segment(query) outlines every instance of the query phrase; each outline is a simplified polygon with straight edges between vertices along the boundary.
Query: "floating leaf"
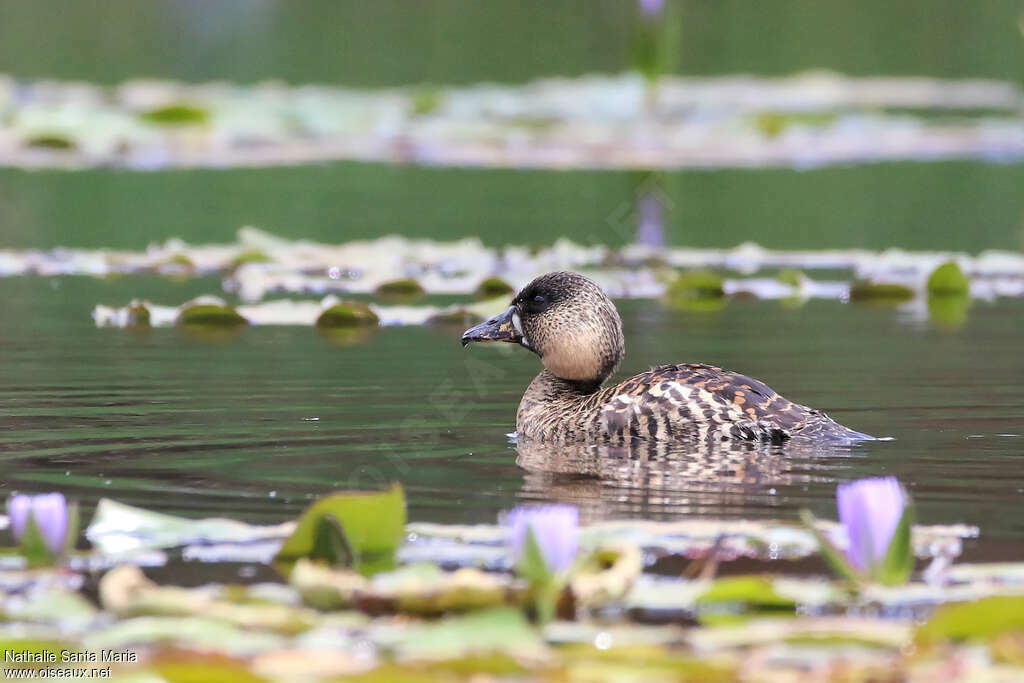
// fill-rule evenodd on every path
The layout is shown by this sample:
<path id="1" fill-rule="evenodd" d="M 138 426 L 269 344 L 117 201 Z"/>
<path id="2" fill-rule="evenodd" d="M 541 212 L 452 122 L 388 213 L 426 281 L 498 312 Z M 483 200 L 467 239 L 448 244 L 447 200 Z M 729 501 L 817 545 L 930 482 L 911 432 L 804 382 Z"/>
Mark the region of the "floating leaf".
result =
<path id="1" fill-rule="evenodd" d="M 366 578 L 354 571 L 345 569 L 334 569 L 301 557 L 295 563 L 289 575 L 289 584 L 297 590 L 306 604 L 321 610 L 334 610 L 346 608 L 352 605 L 356 591 L 368 589 L 369 583 Z"/>
<path id="2" fill-rule="evenodd" d="M 108 499 L 100 499 L 85 535 L 95 548 L 106 553 L 117 553 L 152 548 L 167 548 L 195 543 L 250 543 L 261 540 L 285 538 L 295 530 L 294 522 L 266 526 L 252 525 L 231 519 L 213 518 L 194 520 L 138 508 Z"/>
<path id="3" fill-rule="evenodd" d="M 322 328 L 341 328 L 371 326 L 377 326 L 380 318 L 364 303 L 352 301 L 343 301 L 329 307 L 320 314 L 316 321 L 316 326 Z"/>
<path id="4" fill-rule="evenodd" d="M 174 657 L 159 657 L 152 663 L 153 667 L 167 683 L 248 683 L 267 683 L 268 680 L 253 673 L 242 660 L 216 655 L 203 655 L 192 653 L 175 653 Z"/>
<path id="5" fill-rule="evenodd" d="M 404 536 L 406 516 L 404 492 L 399 484 L 393 484 L 388 492 L 350 492 L 331 495 L 317 501 L 303 513 L 293 534 L 287 539 L 274 560 L 284 572 L 289 571 L 296 560 L 310 556 L 316 549 L 316 533 L 321 519 L 325 516 L 332 517 L 345 537 L 353 556 L 354 566 L 363 573 L 370 574 L 393 566 L 393 557 Z"/>
<path id="6" fill-rule="evenodd" d="M 133 327 L 151 327 L 151 315 L 149 310 L 145 304 L 138 301 L 134 301 L 129 304 L 128 310 L 127 325 Z"/>
<path id="7" fill-rule="evenodd" d="M 664 299 L 667 304 L 674 308 L 691 311 L 706 311 L 717 310 L 724 305 L 724 279 L 716 273 L 706 270 L 694 270 L 680 274 L 667 288 Z"/>
<path id="8" fill-rule="evenodd" d="M 967 320 L 968 311 L 971 305 L 971 299 L 965 296 L 929 296 L 928 301 L 928 307 L 929 319 L 938 327 L 949 330 L 955 330 L 961 328 Z"/>
<path id="9" fill-rule="evenodd" d="M 484 320 L 483 316 L 464 308 L 454 308 L 437 313 L 429 317 L 426 323 L 441 325 L 449 325 L 465 327 L 477 324 Z"/>
<path id="10" fill-rule="evenodd" d="M 284 635 L 240 627 L 218 618 L 198 617 L 168 617 L 146 616 L 120 620 L 109 627 L 89 632 L 82 638 L 81 643 L 87 650 L 110 649 L 135 649 L 144 644 L 164 645 L 170 644 L 196 651 L 236 654 L 249 654 L 282 647 L 288 640 Z"/>
<path id="11" fill-rule="evenodd" d="M 643 560 L 639 549 L 635 546 L 623 546 L 603 548 L 593 552 L 572 578 L 570 584 L 577 605 L 586 608 L 596 608 L 623 597 L 628 593 L 643 570 Z"/>
<path id="12" fill-rule="evenodd" d="M 779 595 L 775 590 L 772 579 L 764 576 L 738 576 L 718 579 L 713 582 L 707 591 L 697 598 L 697 605 L 738 605 L 756 610 L 775 611 L 792 611 L 795 607 L 795 602 L 792 598 Z"/>
<path id="13" fill-rule="evenodd" d="M 954 604 L 940 607 L 930 619 L 919 627 L 915 634 L 915 641 L 922 645 L 929 645 L 944 640 L 958 641 L 967 640 L 984 640 L 1007 633 L 1024 632 L 1024 596 L 1012 596 L 990 597 L 973 602 Z"/>
<path id="14" fill-rule="evenodd" d="M 525 598 L 525 590 L 520 586 L 515 586 L 511 577 L 505 574 L 493 574 L 470 568 L 464 568 L 451 572 L 445 572 L 432 563 L 418 563 L 374 576 L 367 590 L 357 592 L 355 599 L 357 607 L 370 611 L 378 611 L 383 608 L 387 611 L 424 615 L 432 615 L 500 606 L 511 603 L 518 604 Z"/>
<path id="15" fill-rule="evenodd" d="M 773 138 L 778 136 L 791 126 L 795 125 L 820 128 L 832 125 L 839 118 L 835 112 L 759 112 L 755 118 L 754 125 L 765 137 Z"/>
<path id="16" fill-rule="evenodd" d="M 233 308 L 226 305 L 209 304 L 203 303 L 199 304 L 188 305 L 180 310 L 177 320 L 177 325 L 188 326 L 197 326 L 227 328 L 246 326 L 249 322 Z"/>
<path id="17" fill-rule="evenodd" d="M 67 645 L 50 640 L 33 638 L 18 638 L 0 638 L 0 651 L 5 653 L 4 660 L 8 665 L 12 663 L 36 663 L 48 661 L 59 662 L 61 658 L 61 653 L 67 649 Z M 14 657 L 9 657 L 6 653 L 12 653 Z"/>
<path id="18" fill-rule="evenodd" d="M 795 288 L 797 288 L 801 286 L 806 276 L 799 270 L 791 268 L 786 268 L 779 271 L 776 275 L 775 279 L 781 283 L 790 285 Z"/>
<path id="19" fill-rule="evenodd" d="M 419 282 L 412 278 L 402 278 L 381 283 L 375 290 L 377 294 L 385 298 L 395 300 L 409 301 L 419 299 L 425 294 L 425 290 Z"/>
<path id="20" fill-rule="evenodd" d="M 206 124 L 210 119 L 210 112 L 206 109 L 195 105 L 184 103 L 177 103 L 151 109 L 139 114 L 140 119 L 149 123 L 164 126 L 178 126 Z"/>
<path id="21" fill-rule="evenodd" d="M 948 261 L 939 266 L 932 272 L 927 281 L 927 289 L 929 296 L 946 297 L 965 297 L 969 294 L 970 282 L 955 261 Z"/>
<path id="22" fill-rule="evenodd" d="M 443 93 L 437 88 L 424 86 L 418 89 L 412 94 L 411 101 L 411 113 L 416 116 L 428 115 L 438 110 L 444 101 Z"/>
<path id="23" fill-rule="evenodd" d="M 312 625 L 314 618 L 312 611 L 287 605 L 265 602 L 239 603 L 239 595 L 209 587 L 185 588 L 174 586 L 161 586 L 149 580 L 137 566 L 123 565 L 107 572 L 100 581 L 99 594 L 104 608 L 123 616 L 146 616 L 203 617 L 217 619 L 248 628 L 260 628 L 288 634 L 304 631 Z"/>
<path id="24" fill-rule="evenodd" d="M 25 141 L 25 145 L 29 147 L 54 150 L 73 150 L 77 146 L 74 140 L 65 135 L 52 133 L 32 136 Z"/>
<path id="25" fill-rule="evenodd" d="M 231 262 L 231 269 L 235 269 L 245 264 L 252 263 L 265 263 L 273 261 L 264 251 L 257 249 L 248 249 L 238 254 Z"/>
<path id="26" fill-rule="evenodd" d="M 484 300 L 510 295 L 515 293 L 514 288 L 504 280 L 496 276 L 489 276 L 480 282 L 474 291 L 474 295 L 478 298 Z"/>
<path id="27" fill-rule="evenodd" d="M 52 587 L 47 587 L 40 590 L 32 590 L 21 600 L 11 602 L 4 606 L 5 617 L 9 620 L 22 620 L 30 622 L 54 622 L 65 624 L 72 622 L 84 623 L 95 617 L 97 611 L 95 606 L 81 594 L 64 589 Z"/>
<path id="28" fill-rule="evenodd" d="M 887 283 L 873 282 L 866 280 L 858 280 L 852 284 L 849 295 L 851 301 L 855 301 L 879 303 L 896 303 L 913 299 L 915 295 L 914 290 L 905 285 L 897 283 Z"/>
<path id="29" fill-rule="evenodd" d="M 435 661 L 503 653 L 510 655 L 521 661 L 526 660 L 543 661 L 549 657 L 549 652 L 537 633 L 526 621 L 521 611 L 513 608 L 497 608 L 455 617 L 448 617 L 438 622 L 410 626 L 401 642 L 395 645 L 396 658 L 400 660 Z"/>
<path id="30" fill-rule="evenodd" d="M 558 649 L 565 660 L 568 680 L 597 681 L 672 681 L 684 683 L 727 683 L 738 680 L 735 663 L 720 660 L 716 661 L 669 651 L 662 647 L 645 645 L 638 645 L 600 649 L 590 645 L 574 645 Z"/>

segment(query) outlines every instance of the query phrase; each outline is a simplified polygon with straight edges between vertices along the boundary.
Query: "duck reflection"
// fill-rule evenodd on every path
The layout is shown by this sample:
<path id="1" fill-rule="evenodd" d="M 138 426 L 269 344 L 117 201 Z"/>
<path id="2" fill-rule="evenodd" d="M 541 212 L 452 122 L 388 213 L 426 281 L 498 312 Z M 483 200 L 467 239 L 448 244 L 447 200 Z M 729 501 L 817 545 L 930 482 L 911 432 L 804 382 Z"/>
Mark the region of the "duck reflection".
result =
<path id="1" fill-rule="evenodd" d="M 791 442 L 781 443 L 727 441 L 686 443 L 640 440 L 624 445 L 553 444 L 520 437 L 515 446 L 517 464 L 526 471 L 521 495 L 528 498 L 574 503 L 588 521 L 641 514 L 646 517 L 662 519 L 694 515 L 722 516 L 777 516 L 779 506 L 800 507 L 782 494 L 781 487 L 833 480 L 825 468 L 835 468 L 837 457 L 851 457 L 851 446 Z"/>

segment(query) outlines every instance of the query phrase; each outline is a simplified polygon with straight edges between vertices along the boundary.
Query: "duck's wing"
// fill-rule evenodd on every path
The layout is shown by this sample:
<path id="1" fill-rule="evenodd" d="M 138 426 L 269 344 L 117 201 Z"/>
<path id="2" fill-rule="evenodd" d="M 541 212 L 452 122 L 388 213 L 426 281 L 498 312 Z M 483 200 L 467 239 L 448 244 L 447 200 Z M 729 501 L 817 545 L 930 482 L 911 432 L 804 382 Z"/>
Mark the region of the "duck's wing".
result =
<path id="1" fill-rule="evenodd" d="M 813 426 L 817 428 L 832 425 L 845 432 L 856 434 L 837 424 L 821 412 L 787 400 L 762 382 L 740 374 L 704 364 L 662 365 L 635 376 L 614 387 L 607 389 L 601 419 L 607 432 L 621 438 L 677 439 L 682 438 L 784 440 Z"/>

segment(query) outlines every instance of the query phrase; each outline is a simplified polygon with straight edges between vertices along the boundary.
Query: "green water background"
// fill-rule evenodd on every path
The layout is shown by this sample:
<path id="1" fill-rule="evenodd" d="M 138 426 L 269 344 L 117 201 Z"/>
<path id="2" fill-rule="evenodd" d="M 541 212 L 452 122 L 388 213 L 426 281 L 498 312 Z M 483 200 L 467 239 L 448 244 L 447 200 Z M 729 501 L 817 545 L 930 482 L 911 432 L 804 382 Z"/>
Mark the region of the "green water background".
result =
<path id="1" fill-rule="evenodd" d="M 0 280 L 0 456 L 6 489 L 64 490 L 90 504 L 103 495 L 182 514 L 221 514 L 262 521 L 286 519 L 326 490 L 399 479 L 409 488 L 413 519 L 492 522 L 497 511 L 523 500 L 567 500 L 603 514 L 663 518 L 694 515 L 792 518 L 801 505 L 832 517 L 835 481 L 876 474 L 897 473 L 919 502 L 922 522 L 976 522 L 987 538 L 1021 538 L 1023 412 L 1020 302 L 975 303 L 958 326 L 936 325 L 912 311 L 817 302 L 791 309 L 772 302 L 740 302 L 708 315 L 670 312 L 649 301 L 622 303 L 629 353 L 623 372 L 672 361 L 711 361 L 761 378 L 791 398 L 826 410 L 854 428 L 897 439 L 853 451 L 778 458 L 756 464 L 748 479 L 723 470 L 718 480 L 605 482 L 525 473 L 507 442 L 520 392 L 538 367 L 528 353 L 491 358 L 502 370 L 481 390 L 466 366 L 488 349 L 460 350 L 457 329 L 419 327 L 382 329 L 359 343 L 342 345 L 305 328 L 253 328 L 229 338 L 194 337 L 170 328 L 142 334 L 94 327 L 88 315 L 95 303 L 122 304 L 136 296 L 171 305 L 221 288 L 217 279 L 116 278 L 13 278 Z M 621 71 L 629 55 L 630 2 L 224 2 L 0 2 L 0 70 L 20 78 L 59 78 L 111 83 L 134 77 L 250 82 L 268 79 L 364 86 L 528 80 L 539 76 Z M 290 168 L 153 172 L 0 170 L 0 247 L 140 247 L 176 236 L 195 243 L 231 241 L 240 225 L 252 224 L 284 236 L 337 242 L 391 233 L 440 239 L 477 236 L 489 244 L 550 242 L 563 235 L 585 243 L 625 244 L 640 176 L 631 173 L 440 169 L 340 163 Z M 719 170 L 663 174 L 667 239 L 674 245 L 729 247 L 748 240 L 776 248 L 1024 249 L 1024 173 L 1020 165 L 943 161 L 798 170 Z M 822 67 L 857 75 L 919 75 L 1020 80 L 1024 72 L 1019 2 L 685 2 L 679 72 L 780 74 Z M 698 454 L 687 457 L 697 470 L 717 471 Z"/>

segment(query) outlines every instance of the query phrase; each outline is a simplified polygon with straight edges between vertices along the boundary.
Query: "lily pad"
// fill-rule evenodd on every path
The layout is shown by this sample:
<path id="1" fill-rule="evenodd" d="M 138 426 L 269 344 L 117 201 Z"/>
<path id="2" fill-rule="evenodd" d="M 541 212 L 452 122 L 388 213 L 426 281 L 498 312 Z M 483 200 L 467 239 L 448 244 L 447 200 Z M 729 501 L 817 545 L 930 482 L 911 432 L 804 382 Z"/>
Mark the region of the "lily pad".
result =
<path id="1" fill-rule="evenodd" d="M 717 310 L 723 306 L 725 294 L 723 277 L 709 270 L 693 270 L 681 274 L 668 286 L 664 298 L 665 302 L 671 307 L 682 310 L 695 311 L 706 311 Z"/>
<path id="2" fill-rule="evenodd" d="M 352 605 L 357 591 L 365 590 L 369 585 L 368 579 L 357 572 L 347 569 L 334 569 L 306 558 L 300 558 L 295 563 L 289 575 L 289 582 L 301 595 L 304 603 L 320 610 L 336 610 L 346 608 Z"/>
<path id="3" fill-rule="evenodd" d="M 197 125 L 208 123 L 211 117 L 208 110 L 199 106 L 187 103 L 174 103 L 148 110 L 139 114 L 139 118 L 148 123 L 164 126 L 174 126 Z"/>
<path id="4" fill-rule="evenodd" d="M 930 275 L 927 282 L 927 290 L 930 297 L 965 297 L 969 294 L 970 280 L 965 276 L 957 262 L 949 261 L 937 267 Z"/>
<path id="5" fill-rule="evenodd" d="M 479 283 L 474 291 L 474 295 L 478 298 L 484 300 L 510 295 L 515 293 L 514 288 L 504 280 L 496 276 L 491 276 L 486 278 Z"/>
<path id="6" fill-rule="evenodd" d="M 214 587 L 195 588 L 191 589 L 173 586 L 161 586 L 151 581 L 135 566 L 125 565 L 107 572 L 100 581 L 99 594 L 104 607 L 122 616 L 152 616 L 203 617 L 217 619 L 243 627 L 263 629 L 288 634 L 297 633 L 309 628 L 316 621 L 311 611 L 270 602 L 240 603 L 237 595 L 230 596 L 228 591 L 222 591 Z"/>
<path id="7" fill-rule="evenodd" d="M 356 606 L 367 611 L 391 611 L 422 615 L 433 615 L 451 612 L 456 612 L 521 603 L 525 597 L 525 587 L 514 583 L 509 575 L 488 573 L 472 568 L 464 568 L 448 573 L 429 563 L 421 563 L 375 575 L 368 589 L 355 593 Z"/>
<path id="8" fill-rule="evenodd" d="M 115 554 L 153 548 L 168 548 L 197 543 L 205 544 L 220 543 L 249 543 L 269 539 L 283 539 L 295 530 L 295 522 L 286 522 L 279 525 L 260 526 L 223 518 L 189 519 L 133 507 L 110 499 L 101 499 L 97 505 L 92 519 L 85 533 L 86 537 L 95 548 L 104 553 Z"/>
<path id="9" fill-rule="evenodd" d="M 444 95 L 438 88 L 425 86 L 415 90 L 410 100 L 411 113 L 416 116 L 421 116 L 433 113 L 439 109 L 444 101 Z"/>
<path id="10" fill-rule="evenodd" d="M 287 573 L 298 559 L 306 557 L 337 563 L 347 560 L 360 572 L 370 574 L 393 567 L 394 555 L 405 534 L 406 510 L 404 493 L 400 484 L 394 484 L 387 492 L 350 492 L 334 494 L 320 499 L 302 514 L 294 532 L 285 542 L 275 559 L 275 563 Z M 323 530 L 321 522 L 325 517 L 336 523 L 344 536 L 352 557 L 346 558 L 325 556 L 319 553 L 325 549 L 318 545 L 318 529 Z"/>
<path id="11" fill-rule="evenodd" d="M 194 326 L 224 328 L 234 328 L 247 325 L 248 321 L 233 308 L 223 303 L 203 300 L 191 302 L 182 306 L 178 313 L 177 324 L 183 326 Z"/>
<path id="12" fill-rule="evenodd" d="M 1024 596 L 989 597 L 972 602 L 954 604 L 940 607 L 932 617 L 918 628 L 915 634 L 915 642 L 921 645 L 928 645 L 941 641 L 986 640 L 1007 633 L 1024 633 Z"/>
<path id="13" fill-rule="evenodd" d="M 851 301 L 879 303 L 897 303 L 913 299 L 915 295 L 914 290 L 905 285 L 897 283 L 875 282 L 864 280 L 858 280 L 852 284 L 849 295 Z"/>
<path id="14" fill-rule="evenodd" d="M 426 293 L 423 287 L 418 281 L 413 278 L 402 278 L 384 282 L 377 286 L 376 293 L 385 299 L 408 301 L 419 299 Z"/>
<path id="15" fill-rule="evenodd" d="M 838 114 L 830 111 L 826 112 L 759 112 L 754 119 L 754 126 L 764 135 L 769 138 L 776 138 L 792 126 L 799 126 L 819 128 L 830 126 L 838 119 Z"/>
<path id="16" fill-rule="evenodd" d="M 697 605 L 731 605 L 767 611 L 792 611 L 796 604 L 793 599 L 779 595 L 775 590 L 771 577 L 761 576 L 739 576 L 719 579 L 712 583 L 708 590 L 697 598 Z"/>
<path id="17" fill-rule="evenodd" d="M 928 296 L 928 312 L 929 320 L 939 328 L 947 330 L 958 330 L 966 323 L 972 300 L 966 296 Z"/>
<path id="18" fill-rule="evenodd" d="M 120 620 L 109 627 L 90 632 L 82 638 L 81 644 L 91 650 L 136 648 L 142 644 L 174 645 L 194 651 L 246 655 L 282 647 L 289 639 L 285 636 L 264 631 L 249 630 L 217 618 L 201 617 L 172 617 L 144 616 Z"/>
<path id="19" fill-rule="evenodd" d="M 367 304 L 354 301 L 342 301 L 331 306 L 322 312 L 316 320 L 316 326 L 322 328 L 343 328 L 373 326 L 379 325 L 379 318 Z"/>
<path id="20" fill-rule="evenodd" d="M 800 270 L 791 268 L 786 268 L 781 270 L 776 274 L 775 279 L 782 284 L 787 284 L 795 288 L 800 287 L 806 277 Z"/>
<path id="21" fill-rule="evenodd" d="M 201 683 L 211 681 L 222 683 L 265 683 L 269 680 L 260 676 L 251 671 L 243 660 L 231 658 L 220 655 L 206 655 L 176 652 L 173 656 L 165 656 L 156 658 L 151 665 L 167 683 Z"/>
<path id="22" fill-rule="evenodd" d="M 738 680 L 735 664 L 724 659 L 710 660 L 671 652 L 662 647 L 640 645 L 600 649 L 596 647 L 575 645 L 558 649 L 564 660 L 569 680 L 602 681 L 673 681 L 683 683 L 727 683 Z"/>
<path id="23" fill-rule="evenodd" d="M 27 147 L 54 150 L 74 150 L 77 146 L 75 141 L 66 135 L 53 133 L 49 134 L 39 134 L 26 139 L 24 143 Z"/>
<path id="24" fill-rule="evenodd" d="M 232 260 L 231 265 L 232 270 L 249 263 L 266 263 L 272 261 L 271 257 L 264 251 L 257 249 L 248 249 L 241 252 Z"/>
<path id="25" fill-rule="evenodd" d="M 538 632 L 527 623 L 521 611 L 513 608 L 496 608 L 459 616 L 448 617 L 436 623 L 417 624 L 408 628 L 394 648 L 396 658 L 400 661 L 430 661 L 453 660 L 470 656 L 476 657 L 494 654 L 507 654 L 520 661 L 544 662 L 550 658 L 550 652 L 540 638 Z"/>
<path id="26" fill-rule="evenodd" d="M 600 607 L 612 601 L 621 599 L 627 594 L 643 570 L 643 560 L 638 547 L 622 545 L 624 546 L 602 548 L 594 552 L 589 560 L 573 578 L 570 584 L 576 604 L 581 607 L 590 608 Z"/>
<path id="27" fill-rule="evenodd" d="M 475 312 L 464 308 L 453 308 L 438 313 L 428 318 L 426 323 L 438 325 L 471 326 L 483 321 L 485 319 Z"/>

